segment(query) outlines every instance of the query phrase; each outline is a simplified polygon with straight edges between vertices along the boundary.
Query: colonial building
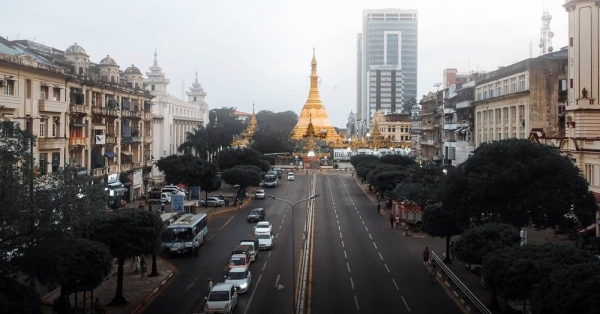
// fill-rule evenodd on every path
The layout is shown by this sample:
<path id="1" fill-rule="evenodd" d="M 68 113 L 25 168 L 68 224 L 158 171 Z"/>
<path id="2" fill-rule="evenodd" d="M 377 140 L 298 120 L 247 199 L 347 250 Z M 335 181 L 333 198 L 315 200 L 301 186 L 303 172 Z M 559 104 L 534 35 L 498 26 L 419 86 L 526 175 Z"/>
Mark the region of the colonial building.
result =
<path id="1" fill-rule="evenodd" d="M 526 139 L 533 131 L 537 136 L 554 137 L 563 137 L 564 129 L 561 121 L 564 117 L 564 100 L 561 96 L 561 91 L 566 89 L 567 50 L 562 50 L 519 62 L 485 74 L 478 75 L 476 79 L 474 108 L 475 122 L 475 147 L 487 142 L 512 138 Z"/>
<path id="2" fill-rule="evenodd" d="M 208 106 L 204 99 L 207 94 L 198 81 L 198 76 L 196 72 L 195 82 L 187 93 L 188 98 L 187 102 L 180 99 L 168 93 L 167 87 L 170 81 L 162 71 L 162 68 L 158 66 L 157 55 L 155 51 L 153 64 L 150 68 L 150 72 L 146 73 L 148 78 L 143 80 L 144 88 L 153 96 L 152 101 L 154 144 L 152 152 L 152 159 L 154 162 L 163 157 L 178 153 L 178 149 L 181 144 L 186 141 L 186 132 L 192 132 L 200 126 L 205 126 L 208 121 Z M 152 178 L 157 182 L 162 180 L 163 173 L 154 165 L 152 169 Z"/>
<path id="3" fill-rule="evenodd" d="M 420 150 L 420 154 L 418 158 L 419 162 L 430 161 L 440 162 L 442 159 L 442 149 L 441 130 L 443 122 L 442 119 L 443 99 L 444 91 L 431 92 L 424 96 L 420 102 L 420 130 L 421 132 L 419 140 Z"/>
<path id="4" fill-rule="evenodd" d="M 411 108 L 410 121 L 411 119 L 411 156 L 416 159 L 420 154 L 421 150 L 420 146 L 421 126 L 420 127 L 421 122 L 420 117 L 420 109 L 419 105 L 415 102 Z"/>
<path id="5" fill-rule="evenodd" d="M 447 89 L 444 101 L 444 122 L 442 130 L 443 134 L 442 140 L 443 144 L 442 152 L 444 157 L 444 165 L 452 166 L 456 166 L 468 159 L 474 150 L 473 108 L 474 92 L 475 81 L 451 84 Z"/>
<path id="6" fill-rule="evenodd" d="M 411 148 L 411 123 L 410 114 L 406 113 L 391 113 L 385 114 L 381 111 L 376 111 L 372 118 L 373 125 L 371 125 L 372 135 L 377 131 L 380 137 L 381 143 L 380 147 L 383 146 L 387 147 L 396 146 L 407 148 Z"/>
<path id="7" fill-rule="evenodd" d="M 43 175 L 59 171 L 62 167 L 73 166 L 95 177 L 103 178 L 111 190 L 111 195 L 124 195 L 128 201 L 143 195 L 144 173 L 148 174 L 152 162 L 150 156 L 152 141 L 151 123 L 152 117 L 149 99 L 140 87 L 142 74 L 133 66 L 121 72 L 116 61 L 108 56 L 96 64 L 92 62 L 83 47 L 75 44 L 63 51 L 26 40 L 10 42 L 0 38 L 0 85 L 2 89 L 0 104 L 6 108 L 2 113 L 5 119 L 19 123 L 38 138 L 33 151 L 38 171 Z"/>

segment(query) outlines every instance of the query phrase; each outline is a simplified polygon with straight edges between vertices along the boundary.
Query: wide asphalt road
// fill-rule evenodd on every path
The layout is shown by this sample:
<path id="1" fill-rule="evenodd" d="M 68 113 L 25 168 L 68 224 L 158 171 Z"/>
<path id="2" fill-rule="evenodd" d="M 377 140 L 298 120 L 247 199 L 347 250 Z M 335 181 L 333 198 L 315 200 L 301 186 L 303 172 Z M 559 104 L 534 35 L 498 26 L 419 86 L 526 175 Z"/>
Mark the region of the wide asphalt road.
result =
<path id="1" fill-rule="evenodd" d="M 316 190 L 321 196 L 316 199 L 314 226 L 312 269 L 310 276 L 308 307 L 310 313 L 461 313 L 454 301 L 448 296 L 440 285 L 432 283 L 428 277 L 428 271 L 422 262 L 421 252 L 423 248 L 415 248 L 415 242 L 410 238 L 398 237 L 398 230 L 391 229 L 389 221 L 376 211 L 376 204 L 368 199 L 347 172 L 333 172 L 317 175 Z"/>
<path id="2" fill-rule="evenodd" d="M 293 202 L 308 197 L 309 187 L 315 176 L 298 171 L 295 181 L 287 181 L 285 171 L 278 187 L 266 190 L 266 200 L 254 200 L 246 209 L 214 216 L 209 221 L 209 232 L 205 243 L 200 249 L 198 257 L 190 256 L 164 256 L 166 260 L 175 266 L 177 273 L 166 288 L 152 300 L 151 304 L 142 312 L 147 313 L 203 313 L 204 298 L 207 294 L 209 277 L 215 283 L 224 281 L 223 277 L 228 268 L 229 258 L 233 249 L 244 235 L 252 233 L 254 224 L 245 221 L 252 208 L 265 207 L 267 221 L 273 224 L 274 248 L 270 251 L 260 251 L 255 262 L 251 263 L 252 283 L 248 292 L 240 296 L 236 313 L 292 313 L 292 274 L 297 273 L 297 262 L 296 271 L 292 271 L 292 247 L 294 248 L 294 259 L 298 260 L 300 256 L 307 204 L 303 202 L 295 206 L 294 215 L 294 227 L 292 231 L 292 215 L 291 206 L 286 203 L 272 199 L 270 195 Z M 292 235 L 297 240 L 292 244 Z"/>

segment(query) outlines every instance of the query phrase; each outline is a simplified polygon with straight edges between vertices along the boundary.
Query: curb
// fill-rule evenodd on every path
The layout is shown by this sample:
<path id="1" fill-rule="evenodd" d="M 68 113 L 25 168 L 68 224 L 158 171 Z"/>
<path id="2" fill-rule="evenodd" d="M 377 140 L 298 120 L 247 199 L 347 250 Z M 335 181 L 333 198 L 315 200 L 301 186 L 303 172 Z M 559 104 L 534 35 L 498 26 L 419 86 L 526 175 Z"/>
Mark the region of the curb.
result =
<path id="1" fill-rule="evenodd" d="M 211 218 L 213 216 L 227 213 L 243 209 L 249 204 L 251 203 L 252 199 L 249 199 L 246 203 L 242 202 L 242 204 L 237 206 L 230 209 L 225 210 L 217 212 L 207 213 L 207 218 Z"/>
<path id="2" fill-rule="evenodd" d="M 130 313 L 132 314 L 136 314 L 140 313 L 140 312 L 144 306 L 148 305 L 150 300 L 152 300 L 158 293 L 173 277 L 174 272 L 171 272 L 168 277 L 163 280 L 160 284 L 160 285 L 153 289 L 151 293 L 146 296 Z M 171 268 L 170 265 L 166 264 L 169 268 Z"/>

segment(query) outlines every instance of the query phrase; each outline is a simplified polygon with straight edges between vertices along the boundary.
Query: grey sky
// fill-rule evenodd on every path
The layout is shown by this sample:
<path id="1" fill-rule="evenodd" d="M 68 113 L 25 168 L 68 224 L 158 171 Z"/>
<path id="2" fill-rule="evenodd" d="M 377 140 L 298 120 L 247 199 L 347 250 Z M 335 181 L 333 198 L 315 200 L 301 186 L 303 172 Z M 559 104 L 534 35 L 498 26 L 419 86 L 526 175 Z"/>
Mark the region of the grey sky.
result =
<path id="1" fill-rule="evenodd" d="M 419 18 L 418 55 L 418 96 L 434 90 L 433 84 L 441 82 L 442 70 L 448 67 L 458 68 L 459 72 L 490 70 L 528 58 L 532 42 L 532 56 L 537 56 L 542 13 L 545 6 L 553 17 L 551 27 L 555 34 L 553 42 L 556 51 L 568 43 L 568 16 L 563 7 L 564 0 L 415 0 L 400 1 L 378 0 L 320 0 L 288 1 L 284 0 L 172 1 L 59 1 L 23 0 L 3 5 L 0 21 L 0 36 L 33 40 L 63 50 L 75 42 L 86 49 L 93 62 L 98 62 L 109 53 L 123 69 L 134 63 L 144 74 L 152 63 L 154 50 L 158 49 L 158 62 L 171 82 L 168 92 L 180 98 L 183 79 L 187 91 L 194 78 L 194 72 L 198 69 L 200 82 L 208 94 L 206 99 L 210 108 L 233 107 L 250 113 L 254 101 L 257 110 L 285 111 L 292 110 L 299 113 L 306 99 L 309 87 L 310 62 L 314 45 L 319 65 L 318 72 L 321 77 L 321 96 L 335 127 L 344 127 L 351 109 L 355 112 L 356 78 L 356 34 L 361 31 L 362 9 L 387 8 L 418 9 Z"/>

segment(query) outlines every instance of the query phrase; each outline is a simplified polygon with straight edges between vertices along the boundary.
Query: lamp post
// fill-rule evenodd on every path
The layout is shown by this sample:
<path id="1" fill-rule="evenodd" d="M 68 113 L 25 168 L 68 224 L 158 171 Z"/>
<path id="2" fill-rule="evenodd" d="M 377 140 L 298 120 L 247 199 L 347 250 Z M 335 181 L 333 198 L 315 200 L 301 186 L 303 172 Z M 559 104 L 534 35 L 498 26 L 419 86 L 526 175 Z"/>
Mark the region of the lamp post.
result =
<path id="1" fill-rule="evenodd" d="M 292 260 L 291 267 L 292 273 L 291 271 L 292 279 L 292 302 L 293 304 L 292 313 L 296 313 L 297 308 L 295 299 L 296 297 L 296 278 L 294 270 L 295 270 L 295 246 L 294 241 L 295 237 L 294 218 L 294 209 L 296 205 L 302 202 L 311 200 L 320 196 L 321 195 L 317 194 L 311 196 L 307 198 L 301 199 L 293 203 L 287 200 L 275 197 L 276 196 L 271 196 L 272 200 L 280 201 L 286 203 L 291 206 L 292 214 Z"/>

